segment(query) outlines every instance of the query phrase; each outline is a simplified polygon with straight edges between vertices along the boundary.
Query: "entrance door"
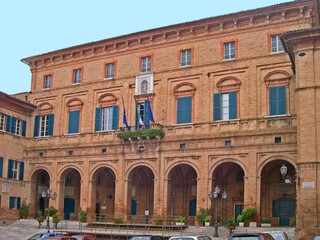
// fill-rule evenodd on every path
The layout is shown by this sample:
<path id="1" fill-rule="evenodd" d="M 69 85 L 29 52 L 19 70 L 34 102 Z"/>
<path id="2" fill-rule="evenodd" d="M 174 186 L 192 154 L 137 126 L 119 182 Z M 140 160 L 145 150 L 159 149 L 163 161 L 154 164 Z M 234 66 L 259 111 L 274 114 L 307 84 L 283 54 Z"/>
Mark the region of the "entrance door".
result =
<path id="1" fill-rule="evenodd" d="M 75 200 L 70 198 L 65 198 L 64 201 L 64 219 L 69 220 L 70 218 L 70 213 L 74 213 L 75 207 Z"/>
<path id="2" fill-rule="evenodd" d="M 273 201 L 272 217 L 278 217 L 279 219 L 279 225 L 282 226 L 289 226 L 290 222 L 290 217 L 293 217 L 295 213 L 295 201 L 294 199 L 286 198 L 280 198 Z"/>
<path id="3" fill-rule="evenodd" d="M 192 200 L 189 202 L 189 216 L 196 216 L 196 199 Z"/>
<path id="4" fill-rule="evenodd" d="M 136 201 L 132 199 L 131 202 L 131 215 L 136 215 L 137 202 Z"/>
<path id="5" fill-rule="evenodd" d="M 237 217 L 242 213 L 243 209 L 243 204 L 235 204 L 235 212 L 234 217 L 235 215 L 235 220 L 237 223 Z"/>

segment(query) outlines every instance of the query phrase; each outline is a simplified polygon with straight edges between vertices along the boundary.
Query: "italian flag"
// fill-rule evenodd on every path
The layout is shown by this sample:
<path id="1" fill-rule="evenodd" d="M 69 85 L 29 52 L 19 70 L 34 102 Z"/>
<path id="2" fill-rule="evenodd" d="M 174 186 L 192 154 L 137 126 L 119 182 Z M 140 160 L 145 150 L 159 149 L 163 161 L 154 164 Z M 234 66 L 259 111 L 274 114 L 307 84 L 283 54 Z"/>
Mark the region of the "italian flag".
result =
<path id="1" fill-rule="evenodd" d="M 137 115 L 139 123 L 140 124 L 142 129 L 144 129 L 145 125 L 144 127 L 144 122 L 142 120 L 140 113 L 139 104 L 137 110 Z"/>

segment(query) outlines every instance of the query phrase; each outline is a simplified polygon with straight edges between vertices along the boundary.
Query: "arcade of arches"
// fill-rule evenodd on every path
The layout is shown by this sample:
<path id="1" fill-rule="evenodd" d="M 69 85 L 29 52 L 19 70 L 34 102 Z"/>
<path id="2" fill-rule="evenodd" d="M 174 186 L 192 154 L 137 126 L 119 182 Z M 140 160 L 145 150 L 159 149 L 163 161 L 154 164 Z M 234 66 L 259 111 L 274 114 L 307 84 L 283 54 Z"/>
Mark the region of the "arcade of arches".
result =
<path id="1" fill-rule="evenodd" d="M 30 190 L 31 199 L 30 208 L 31 212 L 35 214 L 38 210 L 44 210 L 49 204 L 59 209 L 59 215 L 65 219 L 75 220 L 80 209 L 88 208 L 90 221 L 110 221 L 115 217 L 121 216 L 123 221 L 131 222 L 137 222 L 160 217 L 172 222 L 175 216 L 187 216 L 189 224 L 197 224 L 195 216 L 200 208 L 214 208 L 214 202 L 210 202 L 207 194 L 217 186 L 228 194 L 226 200 L 218 201 L 218 214 L 224 222 L 229 217 L 236 218 L 241 212 L 244 207 L 257 206 L 259 218 L 277 218 L 280 225 L 290 225 L 290 218 L 295 215 L 296 184 L 286 184 L 282 178 L 279 169 L 284 163 L 288 168 L 289 173 L 295 173 L 295 167 L 289 161 L 278 159 L 267 161 L 258 168 L 256 175 L 250 171 L 244 166 L 235 160 L 227 159 L 212 167 L 211 172 L 208 177 L 202 177 L 203 173 L 192 164 L 186 161 L 181 164 L 177 164 L 168 169 L 163 181 L 159 181 L 159 173 L 147 165 L 139 165 L 131 169 L 123 180 L 121 174 L 109 166 L 104 166 L 94 170 L 87 180 L 84 173 L 77 168 L 67 168 L 57 174 L 58 179 L 52 179 L 53 174 L 46 168 L 40 168 L 31 173 Z M 48 188 L 54 190 L 58 195 L 57 200 L 49 202 L 40 195 Z M 124 208 L 119 207 L 121 201 L 124 202 Z M 202 191 L 207 186 L 207 192 Z M 249 184 L 255 184 L 254 188 Z"/>

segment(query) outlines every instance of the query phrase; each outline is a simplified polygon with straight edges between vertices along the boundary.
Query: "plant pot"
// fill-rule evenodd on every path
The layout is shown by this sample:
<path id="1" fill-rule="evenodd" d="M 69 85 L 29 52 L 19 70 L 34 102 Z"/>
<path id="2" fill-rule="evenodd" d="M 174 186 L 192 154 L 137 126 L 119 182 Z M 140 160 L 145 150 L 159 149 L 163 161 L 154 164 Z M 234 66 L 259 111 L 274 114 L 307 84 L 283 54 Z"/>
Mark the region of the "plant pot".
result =
<path id="1" fill-rule="evenodd" d="M 228 229 L 231 230 L 235 230 L 236 226 L 229 226 Z"/>
<path id="2" fill-rule="evenodd" d="M 257 227 L 257 222 L 249 222 L 249 227 Z"/>
<path id="3" fill-rule="evenodd" d="M 261 223 L 261 227 L 271 227 L 271 223 Z"/>
<path id="4" fill-rule="evenodd" d="M 210 226 L 210 222 L 205 222 L 205 226 L 208 226 L 206 227 Z"/>
<path id="5" fill-rule="evenodd" d="M 239 227 L 244 227 L 244 222 L 239 222 Z"/>
<path id="6" fill-rule="evenodd" d="M 184 225 L 186 224 L 183 222 L 176 222 L 176 225 L 181 225 L 179 226 Z"/>

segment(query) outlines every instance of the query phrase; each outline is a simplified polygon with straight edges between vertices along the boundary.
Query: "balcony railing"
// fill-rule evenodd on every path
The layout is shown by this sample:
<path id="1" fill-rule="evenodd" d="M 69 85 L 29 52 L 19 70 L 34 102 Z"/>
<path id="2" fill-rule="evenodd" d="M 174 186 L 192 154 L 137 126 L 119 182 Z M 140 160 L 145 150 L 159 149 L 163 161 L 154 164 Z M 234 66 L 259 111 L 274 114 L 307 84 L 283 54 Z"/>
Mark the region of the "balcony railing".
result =
<path id="1" fill-rule="evenodd" d="M 120 139 L 129 139 L 150 138 L 155 138 L 159 139 L 163 138 L 164 134 L 164 132 L 162 129 L 162 125 L 158 124 L 153 124 L 155 125 L 146 125 L 143 127 L 131 127 L 130 131 L 128 128 L 120 128 L 120 132 L 116 136 Z"/>

